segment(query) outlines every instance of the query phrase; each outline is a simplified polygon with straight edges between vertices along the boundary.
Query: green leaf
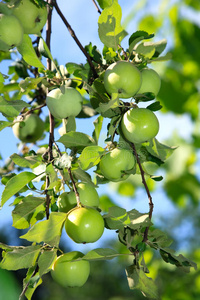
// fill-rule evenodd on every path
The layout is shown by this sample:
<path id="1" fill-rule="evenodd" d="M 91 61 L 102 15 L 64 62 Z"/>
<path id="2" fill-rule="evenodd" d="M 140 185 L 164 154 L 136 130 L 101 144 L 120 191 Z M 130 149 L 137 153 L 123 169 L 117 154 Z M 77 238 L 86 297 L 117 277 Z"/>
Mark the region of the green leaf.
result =
<path id="1" fill-rule="evenodd" d="M 90 175 L 86 172 L 80 168 L 75 168 L 77 169 L 72 169 L 72 174 L 75 178 L 76 179 L 81 181 L 90 183 L 90 184 L 94 185 L 94 183 L 93 183 Z"/>
<path id="2" fill-rule="evenodd" d="M 115 94 L 113 98 L 112 96 L 112 99 L 107 103 L 100 103 L 98 108 L 96 108 L 96 111 L 102 114 L 102 116 L 106 116 L 105 115 L 104 113 L 110 109 L 113 109 L 118 107 L 119 105 L 119 101 L 118 94 Z"/>
<path id="3" fill-rule="evenodd" d="M 21 172 L 21 173 L 13 177 L 8 181 L 2 194 L 1 202 L 1 206 L 3 206 L 7 200 L 8 200 L 14 195 L 18 192 L 27 184 L 35 178 L 37 177 L 36 175 L 30 172 Z"/>
<path id="4" fill-rule="evenodd" d="M 23 248 L 19 248 L 15 249 L 12 251 L 7 252 L 3 258 L 3 259 L 0 264 L 0 267 L 3 269 L 11 270 L 15 270 L 27 268 L 34 265 L 37 259 L 40 252 L 40 246 L 38 245 L 34 246 L 28 246 Z"/>
<path id="5" fill-rule="evenodd" d="M 136 44 L 140 41 L 144 39 L 149 39 L 154 37 L 154 34 L 149 34 L 148 32 L 144 31 L 137 31 L 133 33 L 130 37 L 128 43 L 129 41 L 129 46 L 133 49 Z"/>
<path id="6" fill-rule="evenodd" d="M 113 0 L 97 0 L 98 3 L 101 8 L 104 9 L 107 7 L 111 6 L 113 2 Z"/>
<path id="7" fill-rule="evenodd" d="M 35 224 L 37 221 L 44 217 L 45 213 L 45 204 L 44 206 L 46 199 L 44 198 L 34 197 L 30 195 L 26 197 L 15 207 L 15 208 L 12 212 L 13 222 L 13 226 L 18 229 L 24 229 Z"/>
<path id="8" fill-rule="evenodd" d="M 78 159 L 79 165 L 83 170 L 87 170 L 92 167 L 98 164 L 100 161 L 101 156 L 105 151 L 102 147 L 98 146 L 87 146 L 89 147 L 85 147 L 82 152 Z"/>
<path id="9" fill-rule="evenodd" d="M 166 247 L 168 247 L 172 244 L 173 240 L 168 237 L 167 234 L 158 229 L 153 229 L 155 230 L 150 229 L 148 233 L 148 240 L 151 242 L 147 244 L 151 245 L 149 246 L 155 249 Z"/>
<path id="10" fill-rule="evenodd" d="M 149 142 L 145 143 L 145 146 L 148 152 L 152 155 L 158 158 L 162 161 L 164 162 L 174 151 L 177 148 L 175 147 L 170 147 L 161 143 L 155 138 L 153 140 L 152 138 Z"/>
<path id="11" fill-rule="evenodd" d="M 5 100 L 1 95 L 0 97 L 0 112 L 2 112 L 2 114 L 8 117 L 14 117 L 18 116 L 21 111 L 24 107 L 26 107 L 31 106 L 25 102 L 26 101 L 18 100 L 9 101 Z"/>
<path id="12" fill-rule="evenodd" d="M 58 247 L 62 231 L 63 226 L 66 219 L 67 215 L 66 213 L 56 212 L 52 212 L 48 220 L 42 221 L 34 225 L 26 234 L 19 237 L 27 240 L 31 242 L 41 243 L 42 242 L 46 243 L 52 246 L 53 247 Z"/>
<path id="13" fill-rule="evenodd" d="M 129 287 L 131 289 L 138 289 L 142 292 L 144 296 L 149 298 L 152 299 L 159 299 L 157 287 L 153 280 L 151 278 L 147 277 L 145 273 L 142 269 L 138 269 L 137 266 L 133 265 L 132 265 L 127 268 L 126 269 L 126 273 L 128 281 Z"/>
<path id="14" fill-rule="evenodd" d="M 36 89 L 38 85 L 43 79 L 43 77 L 35 77 L 37 78 L 26 77 L 25 79 L 20 81 L 19 85 L 21 90 L 21 92 L 26 92 L 26 93 L 31 90 Z"/>
<path id="15" fill-rule="evenodd" d="M 24 168 L 33 168 L 37 166 L 42 160 L 42 158 L 37 155 L 33 155 L 25 157 L 23 157 L 15 153 L 14 154 L 10 156 L 11 160 L 17 165 Z"/>
<path id="16" fill-rule="evenodd" d="M 65 134 L 61 137 L 60 138 L 57 142 L 59 142 L 63 144 L 66 148 L 73 148 L 82 149 L 87 146 L 89 146 L 93 144 L 95 144 L 94 140 L 89 136 L 81 132 L 74 132 L 73 131 Z"/>
<path id="17" fill-rule="evenodd" d="M 98 21 L 98 31 L 101 42 L 107 46 L 112 48 L 116 50 L 118 49 L 118 46 L 126 35 L 127 35 L 127 32 L 122 28 L 121 23 L 122 13 L 121 8 L 117 1 L 113 1 L 112 5 L 104 9 L 101 14 Z"/>
<path id="18" fill-rule="evenodd" d="M 24 34 L 23 40 L 22 42 L 17 48 L 19 52 L 22 56 L 26 63 L 34 67 L 41 68 L 45 68 L 45 67 L 37 56 L 32 44 L 32 41 L 28 34 Z"/>
<path id="19" fill-rule="evenodd" d="M 151 226 L 152 224 L 151 220 L 149 218 L 149 214 L 147 213 L 141 213 L 139 212 L 135 209 L 134 209 L 130 211 L 129 210 L 128 215 L 130 220 L 130 224 L 129 227 L 133 229 L 137 229 L 145 227 Z"/>
<path id="20" fill-rule="evenodd" d="M 0 119 L 0 131 L 7 127 L 11 126 L 12 124 L 12 122 L 2 121 Z"/>
<path id="21" fill-rule="evenodd" d="M 45 57 L 50 59 L 51 61 L 55 61 L 54 60 L 50 51 L 46 43 L 42 37 L 41 36 L 38 44 L 38 49 L 41 54 Z"/>
<path id="22" fill-rule="evenodd" d="M 126 227 L 128 223 L 129 224 L 130 224 L 130 220 L 129 218 L 126 210 L 117 206 L 115 206 L 109 208 L 108 214 L 104 215 L 104 217 L 105 223 L 107 228 L 113 230 L 119 229 L 123 229 L 125 225 Z"/>
<path id="23" fill-rule="evenodd" d="M 100 115 L 93 123 L 95 128 L 92 134 L 93 139 L 95 140 L 96 144 L 98 144 L 98 142 L 99 138 L 103 123 L 103 117 Z"/>
<path id="24" fill-rule="evenodd" d="M 182 267 L 180 268 L 187 273 L 190 272 L 190 268 L 193 267 L 196 271 L 197 269 L 197 264 L 186 258 L 181 254 L 178 255 L 178 256 L 174 254 L 174 250 L 167 248 L 161 248 L 160 251 L 161 256 L 165 262 L 175 265 L 178 267 Z"/>
<path id="25" fill-rule="evenodd" d="M 46 173 L 49 177 L 50 181 L 50 185 L 49 183 L 48 189 L 51 189 L 56 186 L 59 179 L 58 180 L 57 172 L 56 172 L 54 167 L 53 164 L 48 164 L 46 168 Z"/>
<path id="26" fill-rule="evenodd" d="M 99 248 L 92 250 L 88 252 L 85 256 L 82 257 L 82 259 L 91 260 L 89 261 L 106 260 L 110 260 L 117 257 L 121 255 L 114 250 L 109 248 Z"/>
<path id="27" fill-rule="evenodd" d="M 25 295 L 28 300 L 31 300 L 34 292 L 39 285 L 42 284 L 42 280 L 39 275 L 39 271 L 38 273 L 37 271 L 35 275 L 36 264 L 34 267 L 29 268 L 26 278 L 24 278 L 23 283 L 23 289 L 27 288 L 26 289 Z M 19 300 L 22 300 L 20 296 Z"/>
<path id="28" fill-rule="evenodd" d="M 153 103 L 146 107 L 146 108 L 151 110 L 152 111 L 157 111 L 161 109 L 162 107 L 162 106 L 159 101 L 157 101 Z"/>
<path id="29" fill-rule="evenodd" d="M 39 275 L 41 276 L 47 273 L 51 270 L 53 264 L 57 256 L 57 249 L 54 249 L 50 251 L 44 251 L 40 256 L 38 261 L 39 271 Z"/>
<path id="30" fill-rule="evenodd" d="M 155 53 L 155 48 L 152 43 L 144 42 L 141 43 L 135 47 L 135 49 L 133 50 L 137 51 L 135 52 L 143 56 L 148 59 L 152 58 Z"/>

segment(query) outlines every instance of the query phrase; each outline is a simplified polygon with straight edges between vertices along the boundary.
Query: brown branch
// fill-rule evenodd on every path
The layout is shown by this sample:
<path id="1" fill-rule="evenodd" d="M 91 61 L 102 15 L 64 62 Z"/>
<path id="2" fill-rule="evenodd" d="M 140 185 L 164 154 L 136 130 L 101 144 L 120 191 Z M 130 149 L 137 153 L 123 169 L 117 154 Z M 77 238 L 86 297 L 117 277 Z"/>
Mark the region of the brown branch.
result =
<path id="1" fill-rule="evenodd" d="M 50 125 L 49 134 L 48 156 L 48 162 L 52 161 L 53 159 L 53 153 L 54 133 L 54 119 L 49 110 L 49 121 Z M 52 0 L 48 0 L 47 2 L 49 5 L 47 6 L 48 12 L 48 16 L 46 26 L 46 43 L 50 51 L 51 34 L 52 30 L 52 7 L 51 9 L 52 4 Z M 45 207 L 46 213 L 46 219 L 49 219 L 49 213 L 51 198 L 48 193 L 48 190 L 47 190 L 50 183 L 50 180 L 48 174 L 46 177 L 46 188 L 45 186 L 46 194 L 46 209 Z M 47 69 L 50 70 L 51 70 L 51 59 L 49 58 L 47 58 Z"/>
<path id="2" fill-rule="evenodd" d="M 101 11 L 97 4 L 95 0 L 92 0 L 92 1 L 94 4 L 96 8 L 98 13 L 101 14 Z"/>
<path id="3" fill-rule="evenodd" d="M 152 196 L 151 195 L 145 179 L 145 173 L 143 169 L 138 155 L 134 144 L 132 142 L 131 145 L 139 167 L 142 179 L 142 182 L 144 186 L 148 197 L 149 203 L 149 216 L 150 220 L 152 219 L 153 209 L 154 205 L 152 200 Z M 146 242 L 148 237 L 149 226 L 148 228 L 147 226 L 144 233 L 143 242 Z"/>
<path id="4" fill-rule="evenodd" d="M 96 71 L 91 58 L 77 37 L 74 31 L 71 26 L 68 22 L 63 14 L 60 9 L 56 1 L 57 0 L 53 0 L 53 5 L 55 8 L 58 14 L 66 26 L 70 34 L 75 41 L 78 46 L 85 56 L 86 57 L 95 78 L 98 78 L 98 75 Z"/>
<path id="5" fill-rule="evenodd" d="M 79 206 L 80 208 L 81 204 L 79 194 L 77 190 L 73 176 L 71 170 L 71 168 L 67 168 L 68 172 L 69 175 L 72 182 L 73 187 L 75 194 L 77 202 L 77 206 Z"/>

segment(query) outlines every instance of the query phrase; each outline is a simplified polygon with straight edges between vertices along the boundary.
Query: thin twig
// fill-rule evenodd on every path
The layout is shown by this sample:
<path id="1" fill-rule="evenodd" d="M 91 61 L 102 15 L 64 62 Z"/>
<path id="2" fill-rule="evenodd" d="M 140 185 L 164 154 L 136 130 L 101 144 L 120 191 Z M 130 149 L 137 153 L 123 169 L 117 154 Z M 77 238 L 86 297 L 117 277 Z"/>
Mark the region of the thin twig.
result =
<path id="1" fill-rule="evenodd" d="M 21 300 L 25 294 L 29 286 L 30 282 L 30 280 L 29 280 L 23 289 L 19 297 L 19 300 Z M 31 276 L 32 279 L 36 274 L 38 271 L 38 266 L 36 266 L 36 268 L 33 272 Z"/>
<path id="2" fill-rule="evenodd" d="M 95 0 L 92 0 L 96 8 L 98 13 L 101 14 L 101 11 L 97 4 Z"/>
<path id="3" fill-rule="evenodd" d="M 74 31 L 71 26 L 68 22 L 63 14 L 60 9 L 56 1 L 57 0 L 53 0 L 53 5 L 55 8 L 58 14 L 59 15 L 66 26 L 70 34 L 75 41 L 78 46 L 85 56 L 86 57 L 95 78 L 98 78 L 98 75 L 96 71 L 91 58 L 77 37 Z"/>
<path id="4" fill-rule="evenodd" d="M 138 155 L 134 144 L 132 142 L 131 145 L 139 167 L 142 179 L 142 182 L 145 188 L 149 201 L 149 218 L 151 221 L 152 217 L 154 204 L 153 205 L 152 197 L 151 195 L 145 179 L 145 173 L 143 169 Z M 149 227 L 146 227 L 143 238 L 143 242 L 146 242 L 148 237 L 148 233 Z"/>
<path id="5" fill-rule="evenodd" d="M 77 190 L 73 176 L 71 170 L 71 168 L 67 168 L 68 172 L 69 175 L 72 182 L 73 187 L 75 194 L 77 202 L 77 206 L 81 206 L 81 204 L 79 194 Z"/>

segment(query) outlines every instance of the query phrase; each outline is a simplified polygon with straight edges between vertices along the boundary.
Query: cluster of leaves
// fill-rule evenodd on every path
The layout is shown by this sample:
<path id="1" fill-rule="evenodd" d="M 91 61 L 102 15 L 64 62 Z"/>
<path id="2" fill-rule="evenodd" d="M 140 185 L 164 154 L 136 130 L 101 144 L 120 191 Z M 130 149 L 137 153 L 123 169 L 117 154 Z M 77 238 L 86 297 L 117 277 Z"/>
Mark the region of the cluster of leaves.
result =
<path id="1" fill-rule="evenodd" d="M 19 247 L 0 244 L 3 258 L 0 267 L 9 270 L 28 269 L 23 291 L 29 300 L 35 290 L 42 282 L 42 276 L 50 271 L 58 252 L 61 234 L 66 217 L 65 213 L 58 212 L 56 200 L 66 186 L 73 190 L 73 183 L 79 181 L 87 182 L 96 187 L 107 182 L 98 169 L 98 165 L 105 149 L 98 145 L 104 118 L 109 118 L 109 124 L 105 143 L 109 146 L 114 143 L 128 149 L 133 149 L 131 145 L 121 137 L 117 138 L 120 134 L 118 127 L 123 115 L 131 104 L 122 102 L 116 108 L 116 99 L 111 99 L 105 90 L 103 80 L 105 69 L 112 63 L 119 60 L 130 60 L 140 69 L 153 62 L 167 61 L 171 55 L 161 55 L 166 46 L 166 39 L 159 42 L 148 42 L 155 36 L 144 31 L 138 31 L 129 36 L 128 47 L 125 51 L 120 45 L 128 33 L 121 27 L 121 8 L 116 0 L 109 1 L 97 1 L 102 9 L 98 22 L 100 39 L 104 45 L 102 55 L 92 43 L 84 47 L 87 60 L 85 64 L 66 63 L 67 75 L 63 76 L 44 39 L 39 36 L 34 42 L 27 34 L 17 50 L 21 55 L 21 60 L 16 61 L 14 65 L 10 66 L 8 75 L 0 74 L 0 111 L 6 120 L 0 121 L 0 130 L 13 125 L 15 118 L 28 112 L 40 113 L 44 105 L 47 90 L 59 86 L 63 82 L 67 82 L 80 91 L 84 97 L 83 109 L 77 118 L 88 118 L 96 116 L 92 136 L 76 131 L 76 121 L 74 117 L 63 121 L 65 133 L 56 141 L 52 140 L 52 131 L 49 145 L 37 145 L 39 149 L 35 152 L 24 144 L 20 155 L 15 153 L 10 157 L 10 161 L 1 169 L 2 182 L 5 186 L 1 200 L 1 207 L 14 196 L 12 216 L 13 220 L 13 226 L 18 229 L 29 229 L 21 238 L 31 243 L 26 247 Z M 107 229 L 116 231 L 120 242 L 126 246 L 133 259 L 133 264 L 126 269 L 127 278 L 131 289 L 140 289 L 144 295 L 154 299 L 158 299 L 157 287 L 147 275 L 149 271 L 144 261 L 143 252 L 148 247 L 159 251 L 163 260 L 174 265 L 188 272 L 191 267 L 197 268 L 195 264 L 181 255 L 177 256 L 172 249 L 168 248 L 171 244 L 171 240 L 161 231 L 153 227 L 150 213 L 141 213 L 134 209 L 130 211 L 116 206 L 110 206 L 108 213 L 104 214 L 105 225 Z M 162 144 L 155 138 L 134 148 L 138 158 L 138 167 L 131 173 L 144 175 L 158 181 L 163 177 L 150 174 L 145 170 L 145 162 L 152 162 L 161 167 L 175 149 Z M 123 255 L 112 249 L 100 248 L 89 251 L 82 259 L 97 260 L 111 259 Z M 147 107 L 153 111 L 161 109 L 160 102 L 155 100 L 151 94 L 135 97 L 135 104 L 152 101 Z M 6 53 L 0 52 L 0 59 L 11 59 L 14 53 Z M 45 67 L 44 58 L 50 59 L 55 68 L 49 69 Z M 47 116 L 45 121 L 46 129 L 46 134 L 49 134 L 49 122 L 52 127 L 52 120 Z M 91 177 L 89 170 L 96 167 L 95 178 Z M 61 125 L 59 120 L 55 120 L 55 128 Z M 20 100 L 25 96 L 29 97 L 30 101 Z M 61 146 L 66 150 L 60 151 Z"/>

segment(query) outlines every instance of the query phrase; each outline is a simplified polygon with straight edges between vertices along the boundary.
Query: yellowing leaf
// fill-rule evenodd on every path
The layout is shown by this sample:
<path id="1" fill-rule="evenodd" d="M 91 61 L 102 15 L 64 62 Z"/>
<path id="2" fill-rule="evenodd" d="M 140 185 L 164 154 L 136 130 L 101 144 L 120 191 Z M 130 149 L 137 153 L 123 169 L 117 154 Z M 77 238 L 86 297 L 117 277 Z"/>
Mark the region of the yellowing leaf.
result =
<path id="1" fill-rule="evenodd" d="M 122 28 L 121 23 L 122 13 L 121 8 L 117 1 L 113 1 L 113 4 L 110 6 L 105 8 L 102 12 L 99 18 L 98 23 L 99 26 L 98 31 L 100 39 L 107 47 L 110 47 L 114 49 L 117 49 L 122 40 L 127 34 L 127 32 Z"/>

